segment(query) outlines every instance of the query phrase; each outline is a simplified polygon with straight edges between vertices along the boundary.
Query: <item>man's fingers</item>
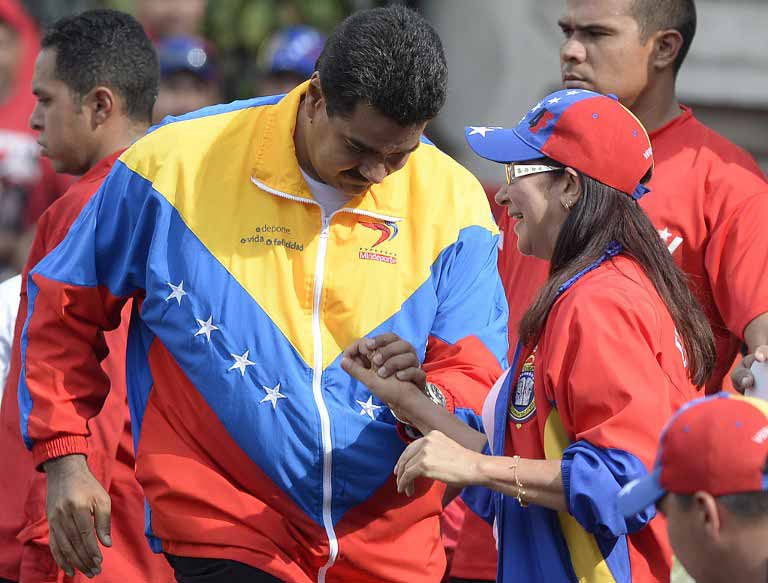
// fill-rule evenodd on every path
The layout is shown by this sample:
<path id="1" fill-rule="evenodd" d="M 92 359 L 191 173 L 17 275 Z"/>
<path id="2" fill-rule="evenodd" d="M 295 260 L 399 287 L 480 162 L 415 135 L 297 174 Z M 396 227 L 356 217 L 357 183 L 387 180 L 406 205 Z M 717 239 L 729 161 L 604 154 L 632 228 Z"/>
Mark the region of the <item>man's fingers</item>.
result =
<path id="1" fill-rule="evenodd" d="M 69 576 L 73 576 L 72 567 L 84 573 L 90 573 L 90 568 L 86 566 L 85 562 L 80 556 L 76 549 L 73 540 L 74 536 L 70 533 L 70 529 L 64 524 L 60 524 L 61 528 L 57 530 L 56 535 L 57 544 L 61 553 L 64 557 L 65 561 L 70 567 L 70 571 Z"/>
<path id="2" fill-rule="evenodd" d="M 356 360 L 344 357 L 341 362 L 342 369 L 350 375 L 364 384 L 370 387 L 377 377 L 376 373 L 371 369 L 363 366 L 358 362 Z"/>
<path id="3" fill-rule="evenodd" d="M 370 366 L 370 361 L 368 357 L 371 351 L 366 347 L 367 339 L 363 338 L 356 341 L 344 350 L 343 355 L 345 358 L 349 358 L 354 360 L 363 366 Z"/>
<path id="4" fill-rule="evenodd" d="M 412 368 L 418 368 L 419 364 L 417 359 L 414 354 L 408 353 L 406 354 L 399 354 L 389 358 L 378 366 L 377 372 L 382 378 L 386 378 L 397 372 Z"/>
<path id="5" fill-rule="evenodd" d="M 111 503 L 108 497 L 105 501 L 100 501 L 95 505 L 94 512 L 94 522 L 97 536 L 103 545 L 109 547 L 112 545 L 111 534 Z"/>
<path id="6" fill-rule="evenodd" d="M 395 375 L 398 380 L 405 382 L 410 382 L 423 389 L 426 383 L 426 374 L 421 368 L 406 368 L 408 369 L 398 371 Z"/>
<path id="7" fill-rule="evenodd" d="M 410 366 L 419 366 L 418 355 L 417 357 L 415 349 L 409 342 L 398 339 L 384 346 L 377 348 L 371 359 L 374 364 L 379 365 L 383 365 L 389 360 L 398 355 L 408 355 L 412 357 L 413 364 Z"/>
<path id="8" fill-rule="evenodd" d="M 92 516 L 82 510 L 72 512 L 72 516 L 80 536 L 80 546 L 84 551 L 90 568 L 96 567 L 100 564 L 102 557 L 94 531 L 94 522 Z"/>
<path id="9" fill-rule="evenodd" d="M 755 351 L 754 355 L 754 359 L 760 362 L 764 362 L 768 361 L 768 346 L 759 346 Z"/>
<path id="10" fill-rule="evenodd" d="M 72 577 L 74 574 L 74 570 L 72 564 L 67 559 L 60 549 L 57 540 L 57 536 L 53 526 L 49 530 L 49 544 L 52 555 L 58 566 L 66 573 L 68 577 Z"/>
<path id="11" fill-rule="evenodd" d="M 379 349 L 384 347 L 396 341 L 400 341 L 400 337 L 394 333 L 384 333 L 371 338 L 367 346 L 372 349 Z"/>

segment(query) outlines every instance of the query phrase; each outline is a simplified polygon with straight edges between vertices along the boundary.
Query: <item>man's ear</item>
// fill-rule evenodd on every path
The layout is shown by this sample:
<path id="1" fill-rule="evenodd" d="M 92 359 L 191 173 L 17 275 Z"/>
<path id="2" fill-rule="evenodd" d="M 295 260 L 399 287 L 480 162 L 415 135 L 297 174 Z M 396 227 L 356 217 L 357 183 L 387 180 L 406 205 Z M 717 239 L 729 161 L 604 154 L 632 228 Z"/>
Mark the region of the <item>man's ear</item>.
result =
<path id="1" fill-rule="evenodd" d="M 721 509 L 716 500 L 711 494 L 700 490 L 693 495 L 693 505 L 692 510 L 695 514 L 696 523 L 707 535 L 712 540 L 718 541 L 723 524 L 723 517 L 721 514 Z"/>
<path id="2" fill-rule="evenodd" d="M 674 63 L 682 49 L 683 43 L 683 37 L 679 31 L 672 29 L 665 29 L 657 32 L 654 36 L 654 51 L 652 57 L 652 65 L 658 70 L 663 70 L 670 67 L 674 67 Z"/>
<path id="3" fill-rule="evenodd" d="M 92 124 L 94 127 L 105 123 L 116 111 L 118 106 L 115 95 L 110 88 L 102 86 L 97 86 L 87 93 L 82 99 L 81 106 L 89 110 L 91 116 Z"/>
<path id="4" fill-rule="evenodd" d="M 305 99 L 306 107 L 306 111 L 309 118 L 310 122 L 326 107 L 325 99 L 322 90 L 319 73 L 315 71 L 310 78 L 310 81 L 307 90 Z"/>

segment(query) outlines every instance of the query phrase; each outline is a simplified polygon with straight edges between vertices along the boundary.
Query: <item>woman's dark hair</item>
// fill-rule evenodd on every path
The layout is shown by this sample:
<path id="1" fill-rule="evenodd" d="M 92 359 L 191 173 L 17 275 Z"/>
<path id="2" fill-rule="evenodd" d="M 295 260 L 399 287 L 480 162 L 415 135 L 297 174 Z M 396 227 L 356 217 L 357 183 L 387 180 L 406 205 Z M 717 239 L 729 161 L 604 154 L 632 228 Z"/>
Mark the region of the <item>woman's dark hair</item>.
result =
<path id="1" fill-rule="evenodd" d="M 316 65 L 329 116 L 339 115 L 345 117 L 351 115 L 358 103 L 371 106 L 379 112 L 404 127 L 429 121 L 437 115 L 445 102 L 447 82 L 447 66 L 440 38 L 434 28 L 416 12 L 398 4 L 386 7 L 357 11 L 339 24 L 327 40 Z"/>
<path id="2" fill-rule="evenodd" d="M 711 377 L 715 361 L 714 339 L 708 321 L 689 288 L 684 273 L 678 268 L 646 214 L 632 198 L 585 175 L 580 175 L 582 193 L 563 224 L 557 239 L 550 264 L 549 279 L 523 317 L 520 324 L 519 335 L 524 345 L 535 346 L 538 342 L 550 311 L 557 297 L 560 286 L 603 256 L 609 244 L 614 240 L 623 246 L 623 253 L 633 258 L 642 268 L 655 287 L 668 309 L 682 339 L 689 362 L 688 374 L 693 383 L 700 387 Z"/>

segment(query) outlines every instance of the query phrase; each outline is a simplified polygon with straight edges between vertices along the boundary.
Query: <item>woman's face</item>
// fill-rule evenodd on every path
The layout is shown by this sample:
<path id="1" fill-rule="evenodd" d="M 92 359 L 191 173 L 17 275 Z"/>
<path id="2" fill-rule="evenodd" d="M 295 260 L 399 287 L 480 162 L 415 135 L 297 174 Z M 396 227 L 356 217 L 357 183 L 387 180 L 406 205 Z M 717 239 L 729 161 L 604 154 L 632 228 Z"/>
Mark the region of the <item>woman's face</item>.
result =
<path id="1" fill-rule="evenodd" d="M 565 189 L 567 178 L 564 172 L 540 172 L 515 178 L 511 178 L 508 183 L 499 190 L 495 198 L 497 203 L 505 207 L 508 214 L 515 222 L 514 229 L 518 237 L 518 249 L 525 255 L 530 255 L 547 260 L 551 259 L 557 238 L 568 211 L 562 203 L 568 201 Z"/>

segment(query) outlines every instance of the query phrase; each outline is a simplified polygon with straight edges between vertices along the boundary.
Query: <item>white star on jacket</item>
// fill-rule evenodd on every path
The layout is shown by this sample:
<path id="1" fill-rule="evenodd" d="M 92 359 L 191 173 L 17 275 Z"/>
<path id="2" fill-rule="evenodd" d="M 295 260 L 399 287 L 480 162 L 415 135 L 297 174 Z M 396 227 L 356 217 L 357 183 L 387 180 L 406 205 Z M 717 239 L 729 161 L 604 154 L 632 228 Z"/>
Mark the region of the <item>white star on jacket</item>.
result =
<path id="1" fill-rule="evenodd" d="M 373 404 L 372 399 L 371 395 L 366 402 L 355 400 L 361 406 L 360 415 L 365 415 L 369 416 L 371 420 L 375 420 L 374 411 L 375 411 L 384 407 L 377 405 Z"/>
<path id="2" fill-rule="evenodd" d="M 195 333 L 195 336 L 205 335 L 208 342 L 210 342 L 210 336 L 212 331 L 220 330 L 219 328 L 212 324 L 212 314 L 207 321 L 196 319 L 196 321 L 201 328 Z"/>
<path id="3" fill-rule="evenodd" d="M 183 279 L 177 286 L 169 282 L 166 283 L 172 290 L 171 294 L 166 297 L 165 302 L 175 298 L 180 306 L 183 296 L 187 295 L 183 288 Z"/>
<path id="4" fill-rule="evenodd" d="M 274 410 L 276 410 L 277 401 L 280 399 L 287 399 L 286 395 L 280 393 L 280 382 L 275 387 L 271 388 L 264 386 L 261 387 L 266 391 L 267 395 L 259 402 L 262 403 L 269 401 L 272 405 Z"/>
<path id="5" fill-rule="evenodd" d="M 475 126 L 470 126 L 470 130 L 469 136 L 479 134 L 483 137 L 486 137 L 486 133 L 491 132 L 495 130 L 502 129 L 501 127 L 495 126 L 497 127 Z"/>
<path id="6" fill-rule="evenodd" d="M 666 226 L 663 230 L 658 230 L 660 237 L 665 241 L 663 242 L 668 243 L 669 239 L 670 238 L 672 234 Z"/>
<path id="7" fill-rule="evenodd" d="M 230 371 L 236 369 L 240 371 L 242 376 L 244 376 L 246 367 L 255 365 L 256 364 L 248 359 L 249 354 L 249 350 L 246 350 L 243 355 L 238 355 L 231 353 L 231 356 L 235 359 L 235 363 L 227 370 Z"/>

